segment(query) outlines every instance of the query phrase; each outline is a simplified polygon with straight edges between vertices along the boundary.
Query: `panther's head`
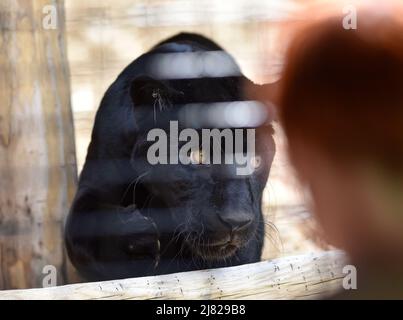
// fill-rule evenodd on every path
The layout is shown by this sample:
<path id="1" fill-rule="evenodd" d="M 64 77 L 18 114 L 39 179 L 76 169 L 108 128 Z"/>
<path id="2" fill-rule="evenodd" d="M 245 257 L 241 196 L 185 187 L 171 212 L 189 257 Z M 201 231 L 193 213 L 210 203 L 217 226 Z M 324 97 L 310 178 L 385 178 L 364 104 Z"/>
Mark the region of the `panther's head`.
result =
<path id="1" fill-rule="evenodd" d="M 147 59 L 145 74 L 134 79 L 130 86 L 130 93 L 133 105 L 137 136 L 132 155 L 132 163 L 139 176 L 139 183 L 147 190 L 149 197 L 144 199 L 144 206 L 153 207 L 154 213 L 159 212 L 157 221 L 169 221 L 174 223 L 159 223 L 169 229 L 163 231 L 181 239 L 193 253 L 206 260 L 215 260 L 229 257 L 255 237 L 262 224 L 261 199 L 275 151 L 269 106 L 250 99 L 245 90 L 256 85 L 242 75 L 233 58 L 223 51 L 203 51 L 193 45 L 176 43 L 176 47 L 172 43 L 164 46 Z M 179 52 L 172 52 L 172 48 L 176 49 L 180 46 Z"/>

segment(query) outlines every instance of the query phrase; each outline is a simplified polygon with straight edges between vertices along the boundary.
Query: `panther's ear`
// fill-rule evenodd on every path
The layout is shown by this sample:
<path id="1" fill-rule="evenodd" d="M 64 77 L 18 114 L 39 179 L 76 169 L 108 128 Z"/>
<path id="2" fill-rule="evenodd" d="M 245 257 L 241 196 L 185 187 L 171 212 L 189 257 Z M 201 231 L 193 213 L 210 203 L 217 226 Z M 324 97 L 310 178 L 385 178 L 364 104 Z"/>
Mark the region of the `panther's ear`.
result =
<path id="1" fill-rule="evenodd" d="M 135 121 L 140 129 L 141 128 L 147 130 L 158 125 L 161 127 L 169 124 L 169 121 L 175 114 L 172 108 L 176 102 L 180 101 L 178 98 L 179 93 L 164 82 L 147 76 L 139 76 L 133 80 L 130 86 L 130 96 L 131 98 L 135 116 Z"/>
<path id="2" fill-rule="evenodd" d="M 164 98 L 169 95 L 169 91 L 167 87 L 160 81 L 147 76 L 139 76 L 133 80 L 130 86 L 130 95 L 132 102 L 134 106 L 141 106 L 154 105 L 156 101 L 162 103 Z"/>
<path id="3" fill-rule="evenodd" d="M 260 101 L 264 103 L 268 106 L 270 115 L 272 120 L 277 120 L 277 116 L 279 104 L 280 92 L 281 80 L 271 83 L 259 85 L 249 82 L 245 85 L 246 96 L 250 99 Z"/>

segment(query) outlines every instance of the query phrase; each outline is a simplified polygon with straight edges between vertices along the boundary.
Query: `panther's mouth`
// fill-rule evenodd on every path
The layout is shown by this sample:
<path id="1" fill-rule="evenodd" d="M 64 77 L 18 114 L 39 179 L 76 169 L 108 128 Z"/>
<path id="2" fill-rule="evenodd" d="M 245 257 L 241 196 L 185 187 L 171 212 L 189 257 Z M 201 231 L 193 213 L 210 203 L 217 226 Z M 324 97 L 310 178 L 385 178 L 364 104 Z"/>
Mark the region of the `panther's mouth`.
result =
<path id="1" fill-rule="evenodd" d="M 229 243 L 218 245 L 202 245 L 192 246 L 193 251 L 199 256 L 204 259 L 209 260 L 222 260 L 230 257 L 234 255 L 235 253 L 239 248 L 239 246 L 232 242 L 227 242 Z"/>

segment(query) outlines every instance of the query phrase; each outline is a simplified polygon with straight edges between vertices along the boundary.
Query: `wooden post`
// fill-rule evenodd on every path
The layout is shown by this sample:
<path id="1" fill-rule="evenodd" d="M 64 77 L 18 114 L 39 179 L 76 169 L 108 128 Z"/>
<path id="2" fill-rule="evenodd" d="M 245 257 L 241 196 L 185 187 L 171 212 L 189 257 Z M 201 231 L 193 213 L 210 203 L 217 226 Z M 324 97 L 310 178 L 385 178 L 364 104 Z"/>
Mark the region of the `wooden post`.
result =
<path id="1" fill-rule="evenodd" d="M 76 172 L 73 125 L 70 104 L 70 94 L 69 77 L 64 32 L 64 2 L 60 0 L 0 0 L 0 7 L 0 253 L 0 289 L 41 287 L 43 276 L 42 271 L 45 265 L 53 265 L 57 271 L 57 284 L 63 284 L 65 280 L 62 225 L 75 191 Z"/>

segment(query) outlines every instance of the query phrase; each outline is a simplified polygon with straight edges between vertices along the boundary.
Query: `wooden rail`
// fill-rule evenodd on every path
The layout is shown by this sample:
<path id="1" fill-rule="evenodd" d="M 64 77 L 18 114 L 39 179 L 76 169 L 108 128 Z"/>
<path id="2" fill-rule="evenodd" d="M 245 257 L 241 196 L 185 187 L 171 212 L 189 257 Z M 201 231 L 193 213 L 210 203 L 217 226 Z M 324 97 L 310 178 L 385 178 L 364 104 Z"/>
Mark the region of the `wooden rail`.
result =
<path id="1" fill-rule="evenodd" d="M 219 269 L 188 272 L 157 276 L 100 282 L 77 284 L 48 288 L 21 290 L 0 291 L 0 299 L 55 299 L 59 300 L 70 299 L 162 299 L 312 299 L 325 297 L 341 289 L 343 275 L 342 270 L 346 260 L 345 255 L 339 251 L 327 251 L 288 257 L 246 265 Z"/>

